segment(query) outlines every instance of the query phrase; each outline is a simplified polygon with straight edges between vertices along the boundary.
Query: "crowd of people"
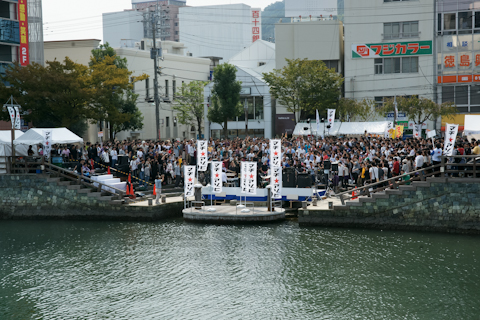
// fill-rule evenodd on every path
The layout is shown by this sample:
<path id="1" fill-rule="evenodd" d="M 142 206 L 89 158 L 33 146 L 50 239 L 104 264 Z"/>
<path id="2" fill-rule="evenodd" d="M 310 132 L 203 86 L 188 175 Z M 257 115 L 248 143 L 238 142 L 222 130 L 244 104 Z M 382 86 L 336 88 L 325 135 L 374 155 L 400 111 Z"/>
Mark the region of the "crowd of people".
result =
<path id="1" fill-rule="evenodd" d="M 310 174 L 313 182 L 318 181 L 317 173 L 323 173 L 326 169 L 335 170 L 335 185 L 354 184 L 358 186 L 383 180 L 440 163 L 443 150 L 443 139 L 392 139 L 375 137 L 366 135 L 355 137 L 327 137 L 323 139 L 281 136 L 283 154 L 282 163 L 283 168 L 290 168 L 297 172 Z M 91 174 L 96 166 L 103 165 L 115 169 L 120 157 L 127 157 L 129 169 L 133 177 L 137 177 L 141 185 L 151 185 L 157 177 L 163 177 L 163 184 L 170 184 L 178 187 L 182 184 L 183 165 L 196 165 L 196 140 L 186 140 L 180 141 L 127 140 L 101 143 L 87 143 L 83 146 L 53 146 L 51 154 L 64 157 L 65 161 L 79 161 L 74 170 L 85 175 Z M 212 138 L 208 142 L 208 154 L 209 160 L 223 161 L 224 171 L 239 175 L 241 161 L 254 161 L 258 163 L 258 177 L 269 175 L 269 140 L 261 137 L 247 137 L 221 140 Z M 470 141 L 458 136 L 455 145 L 454 155 L 480 155 L 479 141 Z M 466 161 L 461 158 L 451 159 L 452 164 Z M 209 174 L 205 174 L 202 182 L 208 183 Z M 257 179 L 260 185 L 263 179 Z"/>

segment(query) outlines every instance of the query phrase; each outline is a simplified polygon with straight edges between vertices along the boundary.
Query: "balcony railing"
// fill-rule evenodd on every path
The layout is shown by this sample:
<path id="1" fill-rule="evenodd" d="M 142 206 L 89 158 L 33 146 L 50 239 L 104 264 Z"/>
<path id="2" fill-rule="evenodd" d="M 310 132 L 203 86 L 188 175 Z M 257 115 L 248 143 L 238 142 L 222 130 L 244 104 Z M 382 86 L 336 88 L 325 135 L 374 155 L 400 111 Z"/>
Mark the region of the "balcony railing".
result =
<path id="1" fill-rule="evenodd" d="M 399 39 L 403 39 L 416 38 L 420 37 L 421 32 L 419 31 L 417 32 L 413 32 L 407 33 L 407 32 L 391 34 L 382 34 L 383 40 Z"/>

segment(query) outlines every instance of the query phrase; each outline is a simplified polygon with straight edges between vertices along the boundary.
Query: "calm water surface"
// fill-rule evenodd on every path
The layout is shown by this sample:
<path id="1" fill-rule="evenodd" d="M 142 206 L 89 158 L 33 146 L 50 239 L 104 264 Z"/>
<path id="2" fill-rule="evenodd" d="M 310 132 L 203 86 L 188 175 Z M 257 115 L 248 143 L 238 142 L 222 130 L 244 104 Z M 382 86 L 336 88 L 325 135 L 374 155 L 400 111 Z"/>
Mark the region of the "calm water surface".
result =
<path id="1" fill-rule="evenodd" d="M 57 221 L 0 221 L 0 319 L 304 319 L 480 319 L 480 237 L 424 233 L 389 232 L 339 229 L 303 228 L 292 222 L 263 226 L 214 226 L 189 224 L 180 219 L 156 223 L 73 222 Z"/>

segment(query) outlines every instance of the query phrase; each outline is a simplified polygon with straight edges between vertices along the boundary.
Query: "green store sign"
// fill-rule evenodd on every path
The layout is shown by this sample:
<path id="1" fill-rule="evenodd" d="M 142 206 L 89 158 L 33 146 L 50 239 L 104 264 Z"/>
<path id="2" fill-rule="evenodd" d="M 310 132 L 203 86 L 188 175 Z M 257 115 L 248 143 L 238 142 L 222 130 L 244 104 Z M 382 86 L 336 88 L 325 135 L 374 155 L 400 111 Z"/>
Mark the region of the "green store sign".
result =
<path id="1" fill-rule="evenodd" d="M 428 55 L 432 55 L 433 52 L 432 41 L 417 41 L 415 42 L 399 42 L 387 43 L 365 44 L 352 44 L 352 58 L 371 58 L 390 57 L 409 56 Z"/>

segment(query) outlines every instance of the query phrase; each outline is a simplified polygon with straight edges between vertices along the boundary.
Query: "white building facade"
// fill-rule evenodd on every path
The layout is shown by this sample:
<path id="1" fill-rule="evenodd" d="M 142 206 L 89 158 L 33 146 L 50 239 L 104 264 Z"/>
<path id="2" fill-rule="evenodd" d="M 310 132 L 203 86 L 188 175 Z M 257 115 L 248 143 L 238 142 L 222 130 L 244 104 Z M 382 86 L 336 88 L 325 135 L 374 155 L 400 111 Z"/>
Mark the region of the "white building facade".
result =
<path id="1" fill-rule="evenodd" d="M 275 65 L 275 44 L 261 40 L 254 43 L 231 58 L 228 63 L 233 65 L 237 68 L 236 79 L 242 82 L 242 89 L 240 99 L 242 104 L 247 110 L 247 119 L 245 122 L 245 112 L 227 123 L 229 137 L 239 137 L 243 138 L 247 136 L 272 138 L 275 134 L 274 125 L 274 116 L 277 111 L 281 112 L 285 112 L 284 108 L 277 110 L 275 106 L 269 91 L 269 86 L 264 82 L 262 73 L 274 71 Z M 223 124 L 209 122 L 207 117 L 212 95 L 213 82 L 206 86 L 204 91 L 205 99 L 204 104 L 206 129 L 205 131 L 207 140 L 209 137 L 218 138 L 222 137 Z"/>
<path id="2" fill-rule="evenodd" d="M 261 39 L 261 8 L 253 8 L 244 4 L 232 4 L 230 5 L 221 5 L 190 7 L 181 7 L 179 10 L 179 25 L 180 40 L 188 49 L 188 53 L 195 57 L 201 57 L 214 56 L 223 58 L 224 61 L 228 60 L 236 54 L 257 40 Z"/>
<path id="3" fill-rule="evenodd" d="M 197 80 L 207 82 L 210 74 L 210 59 L 189 57 L 183 55 L 184 48 L 182 43 L 169 41 L 164 41 L 162 45 L 163 60 L 159 59 L 158 66 L 161 71 L 158 80 L 160 104 L 159 108 L 160 116 L 160 136 L 162 140 L 170 139 L 196 138 L 198 127 L 180 124 L 176 112 L 171 108 L 175 101 L 174 97 L 180 93 L 182 84 Z M 132 76 L 138 76 L 144 73 L 150 76 L 149 79 L 135 83 L 134 88 L 135 93 L 139 95 L 137 102 L 137 106 L 144 117 L 142 130 L 117 133 L 117 139 L 133 138 L 138 139 L 156 139 L 156 133 L 154 93 L 154 63 L 150 55 L 150 40 L 144 38 L 145 50 L 141 50 L 137 48 L 114 48 L 119 56 L 127 59 L 129 70 L 133 72 Z"/>
<path id="4" fill-rule="evenodd" d="M 436 77 L 434 59 L 434 0 L 402 1 L 380 0 L 364 0 L 360 3 L 354 0 L 345 0 L 345 97 L 349 98 L 374 100 L 378 104 L 382 104 L 385 98 L 416 95 L 436 100 L 435 87 Z"/>

